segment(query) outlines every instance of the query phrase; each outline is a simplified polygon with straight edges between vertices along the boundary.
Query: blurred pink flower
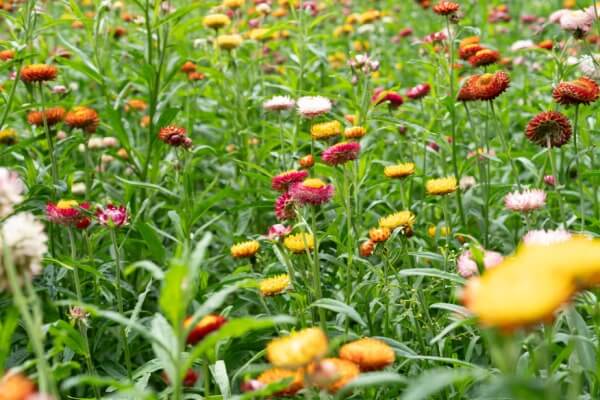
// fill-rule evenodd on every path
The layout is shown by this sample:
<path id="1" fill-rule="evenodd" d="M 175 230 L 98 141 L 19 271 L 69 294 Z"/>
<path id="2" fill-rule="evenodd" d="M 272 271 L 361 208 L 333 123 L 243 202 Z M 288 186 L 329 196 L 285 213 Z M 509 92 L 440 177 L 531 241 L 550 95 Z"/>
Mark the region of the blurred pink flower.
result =
<path id="1" fill-rule="evenodd" d="M 292 232 L 292 227 L 288 227 L 282 224 L 275 224 L 270 227 L 268 233 L 268 238 L 271 240 L 277 240 L 287 235 Z"/>
<path id="2" fill-rule="evenodd" d="M 508 194 L 505 196 L 504 201 L 506 208 L 513 211 L 524 212 L 528 212 L 536 210 L 545 206 L 546 196 L 545 190 L 537 189 L 531 190 L 527 189 L 521 192 L 516 191 Z"/>
<path id="3" fill-rule="evenodd" d="M 526 245 L 551 245 L 569 240 L 572 236 L 571 233 L 563 229 L 558 229 L 556 230 L 533 230 L 528 232 L 523 238 L 523 243 Z"/>
<path id="4" fill-rule="evenodd" d="M 467 278 L 478 274 L 478 270 L 477 263 L 473 259 L 473 255 L 470 250 L 466 250 L 461 254 L 457 260 L 457 268 L 458 272 L 462 277 Z M 501 254 L 493 251 L 484 250 L 483 264 L 486 269 L 492 268 L 496 266 L 502 262 L 504 258 Z"/>
<path id="5" fill-rule="evenodd" d="M 336 144 L 323 151 L 322 156 L 323 161 L 327 164 L 332 166 L 337 165 L 343 164 L 349 161 L 357 159 L 361 148 L 359 142 L 345 142 Z"/>
<path id="6" fill-rule="evenodd" d="M 108 204 L 105 208 L 98 208 L 96 212 L 96 216 L 100 224 L 111 227 L 120 227 L 126 225 L 128 221 L 128 214 L 126 208 L 123 206 L 116 206 L 112 204 Z"/>

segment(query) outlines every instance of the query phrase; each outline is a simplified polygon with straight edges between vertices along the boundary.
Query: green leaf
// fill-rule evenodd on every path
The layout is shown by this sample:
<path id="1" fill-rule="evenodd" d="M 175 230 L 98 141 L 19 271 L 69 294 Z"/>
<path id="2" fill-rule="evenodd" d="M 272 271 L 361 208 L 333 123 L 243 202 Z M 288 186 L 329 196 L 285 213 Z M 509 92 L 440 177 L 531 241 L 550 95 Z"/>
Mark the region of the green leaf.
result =
<path id="1" fill-rule="evenodd" d="M 54 338 L 55 342 L 63 344 L 72 350 L 77 354 L 82 355 L 86 355 L 86 349 L 84 340 L 80 333 L 72 326 L 63 320 L 59 320 L 50 325 L 49 332 Z"/>
<path id="2" fill-rule="evenodd" d="M 231 391 L 229 379 L 225 363 L 223 360 L 218 360 L 212 368 L 211 366 L 211 371 L 216 382 L 222 395 L 224 400 L 230 399 L 231 395 Z"/>
<path id="3" fill-rule="evenodd" d="M 17 309 L 13 307 L 9 307 L 5 312 L 6 314 L 0 326 L 0 375 L 3 375 L 5 363 L 8 356 L 12 348 L 12 337 L 15 330 L 18 325 L 19 319 L 19 313 Z"/>
<path id="4" fill-rule="evenodd" d="M 145 242 L 148 249 L 157 262 L 163 263 L 166 255 L 165 249 L 161 239 L 153 228 L 149 224 L 144 222 L 139 222 L 141 223 L 136 224 L 136 230 L 140 232 Z"/>
<path id="5" fill-rule="evenodd" d="M 372 373 L 363 373 L 343 387 L 337 394 L 336 399 L 343 398 L 345 394 L 352 392 L 359 389 L 371 387 L 378 387 L 405 384 L 409 381 L 403 376 L 393 372 L 374 372 Z"/>
<path id="6" fill-rule="evenodd" d="M 326 298 L 315 301 L 310 307 L 317 307 L 326 309 L 337 313 L 341 313 L 345 315 L 364 327 L 368 326 L 354 308 L 340 301 L 333 299 Z"/>
<path id="7" fill-rule="evenodd" d="M 163 281 L 159 302 L 161 309 L 173 326 L 177 326 L 183 318 L 183 314 L 188 304 L 189 281 L 188 276 L 189 269 L 184 264 L 174 264 L 167 272 Z"/>
<path id="8" fill-rule="evenodd" d="M 466 283 L 466 280 L 458 275 L 438 270 L 431 268 L 418 268 L 414 269 L 407 269 L 399 271 L 400 276 L 422 276 L 433 277 L 451 281 L 463 285 Z"/>
<path id="9" fill-rule="evenodd" d="M 164 346 L 160 346 L 155 343 L 154 342 L 152 347 L 157 358 L 161 363 L 171 382 L 175 382 L 182 377 L 177 377 L 177 367 L 173 361 L 175 358 L 172 352 L 177 348 L 177 339 L 171 327 L 167 321 L 162 315 L 157 313 L 154 317 L 151 324 L 151 332 Z M 171 351 L 165 350 L 167 349 L 171 349 Z"/>
<path id="10" fill-rule="evenodd" d="M 459 369 L 437 368 L 425 372 L 415 379 L 413 379 L 405 391 L 401 399 L 404 400 L 427 400 L 432 398 L 432 396 L 451 385 L 473 379 L 480 379 L 483 375 L 480 371 L 465 369 Z"/>

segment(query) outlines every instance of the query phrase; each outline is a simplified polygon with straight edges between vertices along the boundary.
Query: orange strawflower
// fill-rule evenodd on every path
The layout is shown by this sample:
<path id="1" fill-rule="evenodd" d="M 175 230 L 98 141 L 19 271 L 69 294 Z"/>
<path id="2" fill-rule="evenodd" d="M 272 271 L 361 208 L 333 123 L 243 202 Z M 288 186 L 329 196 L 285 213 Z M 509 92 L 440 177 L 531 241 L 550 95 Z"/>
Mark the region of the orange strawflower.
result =
<path id="1" fill-rule="evenodd" d="M 485 66 L 493 64 L 500 60 L 500 53 L 497 51 L 489 49 L 480 50 L 468 59 L 469 63 L 474 67 Z"/>
<path id="2" fill-rule="evenodd" d="M 22 67 L 21 74 L 20 78 L 23 82 L 28 83 L 48 81 L 54 80 L 57 76 L 58 72 L 58 68 L 56 66 L 44 64 L 33 64 Z"/>
<path id="3" fill-rule="evenodd" d="M 364 338 L 348 343 L 341 347 L 339 352 L 340 358 L 350 361 L 358 365 L 362 371 L 369 371 L 380 370 L 391 364 L 395 361 L 395 352 L 390 346 L 381 340 L 370 338 Z"/>
<path id="4" fill-rule="evenodd" d="M 456 13 L 459 9 L 460 8 L 459 4 L 453 2 L 447 1 L 440 1 L 438 4 L 433 7 L 433 10 L 436 14 L 446 16 Z"/>
<path id="5" fill-rule="evenodd" d="M 63 107 L 53 107 L 40 111 L 32 111 L 28 113 L 27 120 L 30 125 L 37 126 L 44 126 L 44 118 L 45 116 L 47 126 L 53 126 L 60 122 L 64 120 L 66 112 Z"/>
<path id="6" fill-rule="evenodd" d="M 600 88 L 596 82 L 586 77 L 581 77 L 572 81 L 558 83 L 553 92 L 553 97 L 556 102 L 563 105 L 573 105 L 584 104 L 586 105 L 597 100 L 600 95 Z"/>
<path id="7" fill-rule="evenodd" d="M 66 124 L 72 128 L 80 128 L 86 132 L 91 133 L 95 132 L 99 125 L 100 121 L 99 117 L 96 111 L 88 107 L 84 106 L 77 106 L 70 110 L 67 114 L 65 118 Z"/>

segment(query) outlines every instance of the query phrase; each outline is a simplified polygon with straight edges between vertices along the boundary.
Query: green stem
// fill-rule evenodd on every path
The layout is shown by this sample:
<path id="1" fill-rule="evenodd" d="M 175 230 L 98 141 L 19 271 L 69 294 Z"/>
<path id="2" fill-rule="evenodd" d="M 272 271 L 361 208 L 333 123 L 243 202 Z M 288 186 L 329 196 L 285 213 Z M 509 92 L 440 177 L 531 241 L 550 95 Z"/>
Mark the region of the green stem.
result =
<path id="1" fill-rule="evenodd" d="M 51 164 L 51 171 L 53 183 L 53 192 L 56 193 L 58 185 L 58 165 L 56 159 L 54 145 L 54 139 L 50 131 L 45 113 L 45 99 L 43 86 L 41 81 L 38 86 L 40 95 L 41 109 L 44 130 L 45 132 L 50 154 Z"/>
<path id="2" fill-rule="evenodd" d="M 557 194 L 558 198 L 560 213 L 560 221 L 564 224 L 566 224 L 566 219 L 564 205 L 562 195 L 560 188 L 561 183 L 559 181 L 559 177 L 558 177 L 556 165 L 551 145 L 551 140 L 552 139 L 548 138 L 548 143 L 547 147 L 548 154 L 548 158 L 550 162 L 552 174 L 555 180 L 554 188 Z"/>
<path id="3" fill-rule="evenodd" d="M 574 141 L 574 146 L 576 166 L 577 178 L 579 195 L 580 199 L 580 219 L 581 221 L 580 230 L 583 231 L 585 227 L 585 219 L 584 198 L 584 194 L 582 172 L 580 164 L 580 160 L 578 146 L 579 110 L 579 103 L 575 107 L 575 114 L 573 135 Z"/>
<path id="4" fill-rule="evenodd" d="M 313 282 L 315 297 L 315 301 L 319 301 L 322 297 L 321 276 L 320 264 L 319 255 L 319 244 L 316 227 L 316 216 L 317 212 L 315 206 L 311 206 L 311 229 L 313 234 L 314 244 L 314 250 L 313 261 L 312 265 L 313 269 L 312 273 L 313 275 Z M 323 309 L 319 307 L 318 311 L 319 315 L 319 320 L 321 328 L 326 332 L 326 324 L 325 313 Z"/>
<path id="5" fill-rule="evenodd" d="M 116 235 L 115 229 L 111 228 L 110 233 L 112 243 L 115 255 L 115 271 L 116 289 L 117 305 L 119 313 L 124 317 L 124 312 L 121 283 L 121 266 L 120 253 Z M 132 368 L 130 350 L 124 326 L 120 325 L 120 334 L 125 356 L 125 362 L 129 379 L 132 379 Z"/>

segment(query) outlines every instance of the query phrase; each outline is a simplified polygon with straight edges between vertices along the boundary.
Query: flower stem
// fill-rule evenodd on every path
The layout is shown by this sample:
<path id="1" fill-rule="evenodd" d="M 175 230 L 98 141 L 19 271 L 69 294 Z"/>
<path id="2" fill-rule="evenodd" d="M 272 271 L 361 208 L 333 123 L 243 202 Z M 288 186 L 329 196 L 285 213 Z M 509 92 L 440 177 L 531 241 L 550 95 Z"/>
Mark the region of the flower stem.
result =
<path id="1" fill-rule="evenodd" d="M 312 273 L 313 275 L 313 282 L 315 297 L 315 301 L 321 300 L 322 296 L 321 279 L 320 272 L 319 247 L 319 243 L 316 228 L 316 218 L 317 210 L 313 205 L 311 208 L 311 229 L 313 234 L 314 244 L 314 250 L 313 261 L 312 265 L 313 269 Z M 319 321 L 321 329 L 325 331 L 326 327 L 325 313 L 323 309 L 319 307 L 318 313 L 319 315 Z"/>
<path id="2" fill-rule="evenodd" d="M 41 81 L 38 86 L 40 95 L 41 109 L 44 130 L 45 132 L 50 154 L 51 164 L 51 171 L 53 183 L 53 192 L 56 193 L 58 185 L 58 167 L 56 159 L 53 138 L 48 125 L 46 116 L 45 111 L 45 98 L 42 83 Z"/>
<path id="3" fill-rule="evenodd" d="M 579 156 L 578 144 L 579 112 L 579 103 L 575 107 L 574 130 L 573 132 L 575 156 L 577 177 L 579 195 L 580 199 L 580 230 L 583 231 L 585 227 L 585 220 L 584 197 L 583 180 L 581 175 L 582 173 Z"/>
<path id="4" fill-rule="evenodd" d="M 112 243 L 115 255 L 115 269 L 116 291 L 117 303 L 119 314 L 123 315 L 124 312 L 121 283 L 121 266 L 120 253 L 115 230 L 111 228 L 110 233 Z M 129 379 L 132 379 L 132 369 L 130 351 L 125 329 L 121 324 L 120 329 L 120 334 L 125 356 L 125 362 Z"/>
<path id="5" fill-rule="evenodd" d="M 562 195 L 560 188 L 560 184 L 559 178 L 557 172 L 556 164 L 554 159 L 554 155 L 552 151 L 551 142 L 551 138 L 548 138 L 548 149 L 547 147 L 549 161 L 551 166 L 552 175 L 555 179 L 555 183 L 554 188 L 557 194 L 558 198 L 560 213 L 560 219 L 564 225 L 566 223 L 566 219 L 563 200 Z"/>

